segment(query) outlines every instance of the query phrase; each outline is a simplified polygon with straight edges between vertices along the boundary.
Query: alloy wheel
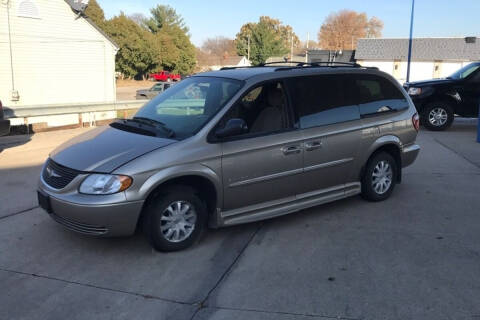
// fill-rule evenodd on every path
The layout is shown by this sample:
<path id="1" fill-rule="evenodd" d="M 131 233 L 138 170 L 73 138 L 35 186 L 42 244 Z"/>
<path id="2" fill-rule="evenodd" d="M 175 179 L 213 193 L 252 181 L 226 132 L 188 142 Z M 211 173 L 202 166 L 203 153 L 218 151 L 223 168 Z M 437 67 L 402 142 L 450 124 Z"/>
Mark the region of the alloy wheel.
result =
<path id="1" fill-rule="evenodd" d="M 376 193 L 380 195 L 385 193 L 388 191 L 392 184 L 393 173 L 392 169 L 390 165 L 387 161 L 381 160 L 375 167 L 372 174 L 372 185 L 373 189 Z"/>
<path id="2" fill-rule="evenodd" d="M 195 228 L 195 224 L 197 219 L 197 215 L 193 205 L 191 203 L 184 201 L 176 201 L 168 205 L 165 210 L 164 210 L 160 219 L 160 227 L 161 233 L 166 240 L 175 243 L 182 242 L 190 236 Z"/>
<path id="3" fill-rule="evenodd" d="M 436 107 L 431 110 L 428 117 L 429 122 L 434 126 L 439 127 L 445 125 L 448 119 L 448 115 L 447 112 L 444 108 L 440 107 Z"/>

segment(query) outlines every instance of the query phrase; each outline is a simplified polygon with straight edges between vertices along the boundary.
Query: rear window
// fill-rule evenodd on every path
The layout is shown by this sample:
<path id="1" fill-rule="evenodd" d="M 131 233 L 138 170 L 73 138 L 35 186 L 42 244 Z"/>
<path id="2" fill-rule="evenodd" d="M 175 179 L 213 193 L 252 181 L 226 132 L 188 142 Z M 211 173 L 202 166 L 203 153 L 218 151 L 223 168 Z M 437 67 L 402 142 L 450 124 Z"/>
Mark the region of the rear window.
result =
<path id="1" fill-rule="evenodd" d="M 287 82 L 292 100 L 293 107 L 296 112 L 297 124 L 300 128 L 308 128 L 333 124 L 359 119 L 360 117 L 357 105 L 351 104 L 344 91 L 348 85 L 346 82 L 348 78 L 341 75 L 324 75 L 320 76 L 313 76 L 287 79 Z"/>
<path id="2" fill-rule="evenodd" d="M 379 76 L 364 74 L 366 75 L 359 74 L 352 76 L 352 99 L 356 101 L 359 105 L 361 115 L 364 116 L 373 115 L 388 111 L 396 111 L 408 108 L 408 103 L 405 97 L 399 89 L 391 82 L 385 78 Z"/>

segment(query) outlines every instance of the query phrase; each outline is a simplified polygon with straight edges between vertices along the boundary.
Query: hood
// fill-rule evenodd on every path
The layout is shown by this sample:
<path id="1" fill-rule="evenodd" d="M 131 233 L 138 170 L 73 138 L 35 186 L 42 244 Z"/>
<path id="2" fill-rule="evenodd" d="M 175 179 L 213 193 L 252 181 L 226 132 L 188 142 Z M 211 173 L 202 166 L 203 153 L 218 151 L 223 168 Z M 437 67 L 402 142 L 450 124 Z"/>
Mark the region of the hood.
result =
<path id="1" fill-rule="evenodd" d="M 136 93 L 139 94 L 145 94 L 149 92 L 151 90 L 147 89 L 140 89 L 142 90 L 137 90 Z"/>
<path id="2" fill-rule="evenodd" d="M 74 138 L 63 144 L 53 151 L 50 155 L 51 159 L 61 165 L 81 171 L 109 173 L 125 163 L 154 150 L 171 144 L 178 141 L 170 139 L 146 136 L 128 132 L 113 128 L 109 126 L 94 129 L 86 133 Z"/>
<path id="3" fill-rule="evenodd" d="M 439 79 L 434 79 L 418 81 L 413 82 L 405 83 L 405 86 L 412 87 L 422 87 L 435 85 L 442 84 L 448 84 L 454 82 L 454 80 L 452 79 L 443 78 Z"/>

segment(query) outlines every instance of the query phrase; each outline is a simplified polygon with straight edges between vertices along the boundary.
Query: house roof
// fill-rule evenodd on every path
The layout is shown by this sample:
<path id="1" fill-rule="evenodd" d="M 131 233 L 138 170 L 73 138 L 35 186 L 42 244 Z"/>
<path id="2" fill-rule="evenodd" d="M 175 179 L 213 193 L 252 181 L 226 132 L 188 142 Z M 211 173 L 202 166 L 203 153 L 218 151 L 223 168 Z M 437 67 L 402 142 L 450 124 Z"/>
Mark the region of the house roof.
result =
<path id="1" fill-rule="evenodd" d="M 412 59 L 428 61 L 437 60 L 465 60 L 469 61 L 476 60 L 480 60 L 480 38 L 473 37 L 475 43 L 467 43 L 466 38 L 417 38 L 413 39 L 412 50 Z M 359 39 L 355 55 L 355 59 L 360 60 L 407 60 L 409 39 Z"/>
<path id="2" fill-rule="evenodd" d="M 328 62 L 332 61 L 334 56 L 336 62 L 354 62 L 354 58 L 355 50 L 344 50 L 340 52 L 333 50 L 321 50 L 315 49 L 313 50 L 309 50 L 308 53 L 309 62 Z"/>

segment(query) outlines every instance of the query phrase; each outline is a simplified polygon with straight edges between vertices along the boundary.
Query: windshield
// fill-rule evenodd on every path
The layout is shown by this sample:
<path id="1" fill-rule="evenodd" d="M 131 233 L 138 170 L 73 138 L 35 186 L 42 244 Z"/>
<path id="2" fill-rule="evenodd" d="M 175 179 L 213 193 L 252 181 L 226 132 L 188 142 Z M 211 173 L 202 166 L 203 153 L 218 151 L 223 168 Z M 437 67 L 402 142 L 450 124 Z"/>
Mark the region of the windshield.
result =
<path id="1" fill-rule="evenodd" d="M 457 79 L 457 80 L 466 78 L 467 77 L 474 72 L 480 67 L 480 64 L 476 63 L 472 63 L 458 70 L 450 76 L 446 78 L 451 79 Z"/>
<path id="2" fill-rule="evenodd" d="M 195 134 L 226 104 L 241 87 L 243 83 L 240 81 L 229 79 L 205 77 L 191 77 L 177 84 L 156 97 L 145 105 L 135 114 L 134 118 L 139 118 L 150 119 L 160 123 L 174 132 L 177 139 L 183 139 L 191 136 Z"/>

